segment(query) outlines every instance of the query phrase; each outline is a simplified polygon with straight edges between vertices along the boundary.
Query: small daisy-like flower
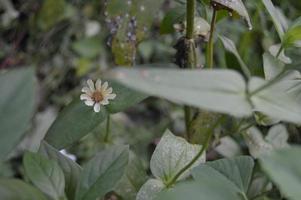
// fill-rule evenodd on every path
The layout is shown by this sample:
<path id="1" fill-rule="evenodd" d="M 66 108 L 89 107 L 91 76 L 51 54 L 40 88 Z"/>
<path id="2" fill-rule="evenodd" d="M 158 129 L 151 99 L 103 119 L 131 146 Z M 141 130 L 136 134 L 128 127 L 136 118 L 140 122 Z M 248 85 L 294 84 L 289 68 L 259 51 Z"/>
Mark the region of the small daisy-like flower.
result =
<path id="1" fill-rule="evenodd" d="M 107 105 L 109 104 L 109 100 L 111 100 L 115 99 L 116 95 L 117 94 L 112 93 L 113 91 L 114 90 L 110 87 L 108 87 L 108 82 L 104 82 L 103 85 L 100 79 L 97 80 L 95 84 L 94 83 L 90 78 L 87 82 L 88 86 L 89 87 L 83 87 L 81 91 L 85 94 L 81 94 L 80 99 L 84 101 L 87 106 L 93 106 L 95 112 L 100 112 L 100 109 L 101 105 Z"/>

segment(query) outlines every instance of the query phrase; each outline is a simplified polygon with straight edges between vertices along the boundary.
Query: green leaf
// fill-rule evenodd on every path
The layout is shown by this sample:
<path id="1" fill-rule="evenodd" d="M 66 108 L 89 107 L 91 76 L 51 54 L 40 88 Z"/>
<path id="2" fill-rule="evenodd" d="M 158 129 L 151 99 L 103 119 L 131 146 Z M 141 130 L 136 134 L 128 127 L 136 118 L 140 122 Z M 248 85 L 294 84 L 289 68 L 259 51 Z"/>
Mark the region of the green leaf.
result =
<path id="1" fill-rule="evenodd" d="M 185 19 L 186 14 L 186 10 L 185 7 L 181 6 L 179 6 L 172 9 L 166 13 L 161 23 L 160 28 L 160 33 L 163 34 L 169 34 L 174 32 L 175 31 L 174 26 L 174 24 L 183 22 Z"/>
<path id="2" fill-rule="evenodd" d="M 14 179 L 0 179 L 0 199 L 3 200 L 47 200 L 47 198 L 37 189 L 31 186 L 20 180 Z"/>
<path id="3" fill-rule="evenodd" d="M 202 109 L 229 114 L 236 116 L 249 116 L 252 112 L 251 107 L 246 96 L 246 85 L 241 75 L 234 71 L 228 70 L 187 70 L 165 69 L 119 69 L 112 72 L 113 78 L 131 88 L 156 96 L 165 98 L 172 101 L 197 107 Z M 222 99 L 224 103 L 220 103 Z"/>
<path id="4" fill-rule="evenodd" d="M 251 96 L 251 100 L 254 106 L 254 110 L 260 112 L 273 118 L 288 122 L 299 124 L 301 123 L 301 108 L 300 104 L 296 98 L 292 95 L 288 93 L 288 88 L 293 80 L 286 78 L 265 89 L 262 90 L 254 95 Z M 249 90 L 251 93 L 266 84 L 267 82 L 260 78 L 252 78 L 249 84 Z"/>
<path id="5" fill-rule="evenodd" d="M 95 113 L 92 108 L 85 105 L 81 100 L 75 100 L 70 104 L 61 112 L 48 131 L 45 138 L 46 142 L 58 149 L 62 149 L 66 147 L 71 145 L 89 133 L 97 127 L 101 123 L 106 119 L 107 113 L 104 107 L 102 107 L 99 113 Z"/>
<path id="6" fill-rule="evenodd" d="M 138 192 L 142 185 L 146 182 L 148 177 L 146 173 L 146 170 L 142 164 L 142 161 L 131 151 L 130 153 L 128 165 L 126 168 L 125 173 L 121 180 L 119 182 L 114 190 L 120 197 L 121 195 L 123 199 L 130 200 L 135 200 Z"/>
<path id="7" fill-rule="evenodd" d="M 153 200 L 157 197 L 158 193 L 164 189 L 165 187 L 164 183 L 160 180 L 156 179 L 149 179 L 141 188 L 138 193 L 137 196 L 136 200 Z"/>
<path id="8" fill-rule="evenodd" d="M 264 5 L 271 17 L 275 27 L 281 40 L 282 40 L 285 31 L 281 23 L 281 21 L 278 15 L 278 13 L 271 0 L 262 0 L 262 1 Z"/>
<path id="9" fill-rule="evenodd" d="M 58 164 L 54 161 L 53 160 L 49 160 L 46 158 L 36 153 L 27 152 L 24 156 L 24 160 L 23 161 L 26 174 L 31 181 L 32 181 L 34 185 L 50 197 L 55 200 L 58 200 L 65 197 L 64 189 L 65 187 L 65 182 L 64 175 L 61 169 Z"/>
<path id="10" fill-rule="evenodd" d="M 62 154 L 57 150 L 45 142 L 43 142 L 40 147 L 39 152 L 41 154 L 48 158 L 48 159 L 55 160 L 63 171 L 65 179 L 65 192 L 69 200 L 70 199 L 75 199 L 75 193 L 77 185 L 79 182 L 80 172 L 81 174 L 82 169 L 79 165 L 67 157 Z"/>
<path id="11" fill-rule="evenodd" d="M 248 67 L 242 59 L 238 52 L 238 51 L 233 41 L 228 38 L 223 36 L 219 36 L 219 37 L 223 44 L 226 50 L 232 53 L 233 54 L 234 54 L 238 61 L 240 65 L 242 70 L 247 77 L 250 78 L 251 76 L 251 75 L 250 71 Z"/>
<path id="12" fill-rule="evenodd" d="M 214 6 L 218 6 L 216 7 L 221 8 L 228 10 L 230 10 L 238 14 L 243 17 L 246 21 L 248 25 L 250 30 L 252 29 L 252 26 L 250 18 L 248 12 L 243 3 L 241 0 L 213 0 L 213 5 L 216 4 L 218 4 Z"/>
<path id="13" fill-rule="evenodd" d="M 168 129 L 161 139 L 154 152 L 151 159 L 150 164 L 151 171 L 154 176 L 159 179 L 166 183 L 171 179 L 184 167 L 196 156 L 201 149 L 201 145 L 195 145 L 189 144 L 184 138 L 174 136 Z M 205 162 L 205 153 L 187 170 L 177 179 L 180 180 L 186 178 L 190 173 L 190 169 L 200 164 Z"/>
<path id="14" fill-rule="evenodd" d="M 76 195 L 76 200 L 94 200 L 98 198 L 103 198 L 105 194 L 113 190 L 116 185 L 120 180 L 124 174 L 124 172 L 127 166 L 129 157 L 129 146 L 115 146 L 103 151 L 99 153 L 91 160 L 87 164 L 84 168 L 81 175 L 80 182 L 78 185 Z"/>
<path id="15" fill-rule="evenodd" d="M 156 200 L 163 200 L 167 199 L 180 200 L 190 199 L 207 200 L 238 200 L 247 199 L 246 195 L 250 182 L 254 165 L 254 161 L 250 157 L 244 156 L 228 159 L 223 159 L 211 162 L 201 165 L 197 167 L 192 170 L 192 175 L 194 180 L 187 181 L 177 184 L 174 188 L 161 192 Z"/>
<path id="16" fill-rule="evenodd" d="M 284 68 L 284 64 L 282 63 L 271 55 L 267 53 L 264 53 L 263 58 L 264 71 L 265 77 L 266 80 L 270 80 L 274 78 L 282 72 Z"/>
<path id="17" fill-rule="evenodd" d="M 5 73 L 0 74 L 0 116 L 0 161 L 6 159 L 7 156 L 18 143 L 27 129 L 29 128 L 30 121 L 33 115 L 34 111 L 35 89 L 35 79 L 34 70 L 31 68 L 23 68 L 25 69 L 12 70 Z"/>
<path id="18" fill-rule="evenodd" d="M 299 159 L 301 152 L 301 147 L 293 147 L 274 152 L 268 156 L 264 156 L 260 159 L 260 163 L 264 171 L 268 174 L 275 184 L 279 187 L 281 191 L 288 199 L 293 200 L 299 200 L 301 196 L 301 189 L 300 191 L 301 185 L 301 160 Z"/>
<path id="19" fill-rule="evenodd" d="M 285 126 L 281 124 L 277 124 L 279 125 L 272 126 L 269 130 L 267 135 L 265 139 L 266 139 L 266 141 L 270 143 L 275 149 L 284 148 L 289 146 L 288 142 L 289 134 Z"/>
<path id="20" fill-rule="evenodd" d="M 287 32 L 285 33 L 282 44 L 284 48 L 288 48 L 295 45 L 298 41 L 299 43 L 301 39 L 301 22 L 299 22 L 299 24 L 295 26 L 289 28 Z M 301 18 L 298 20 L 301 21 Z"/>
<path id="21" fill-rule="evenodd" d="M 111 101 L 109 105 L 105 107 L 109 113 L 113 114 L 116 113 L 123 111 L 132 106 L 137 104 L 143 100 L 148 96 L 144 94 L 131 89 L 115 81 L 110 81 L 110 85 L 113 89 L 113 91 L 116 95 L 116 98 L 112 101 Z"/>

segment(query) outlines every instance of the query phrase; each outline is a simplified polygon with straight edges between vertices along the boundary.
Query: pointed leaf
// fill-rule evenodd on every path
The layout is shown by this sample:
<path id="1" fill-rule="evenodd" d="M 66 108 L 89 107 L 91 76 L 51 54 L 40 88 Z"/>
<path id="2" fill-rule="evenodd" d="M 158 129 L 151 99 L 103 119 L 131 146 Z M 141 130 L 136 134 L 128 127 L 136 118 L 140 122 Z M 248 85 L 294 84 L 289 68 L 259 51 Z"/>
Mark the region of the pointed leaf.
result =
<path id="1" fill-rule="evenodd" d="M 155 150 L 153 154 L 150 162 L 150 166 L 152 173 L 156 178 L 161 179 L 165 183 L 169 181 L 172 178 L 185 166 L 196 156 L 201 149 L 201 145 L 193 145 L 188 143 L 185 139 L 178 137 L 174 136 L 168 129 L 161 139 Z M 189 169 L 180 176 L 178 180 L 186 178 L 189 174 L 190 169 L 200 164 L 205 162 L 205 152 Z"/>
<path id="2" fill-rule="evenodd" d="M 60 200 L 58 199 L 64 198 L 65 194 L 64 193 L 65 182 L 64 175 L 58 164 L 55 161 L 46 159 L 46 158 L 40 155 L 35 153 L 27 152 L 24 157 L 24 165 L 25 171 L 28 177 L 33 183 L 34 185 L 50 197 L 55 200 Z"/>
<path id="3" fill-rule="evenodd" d="M 12 70 L 5 73 L 0 73 L 0 139 L 0 161 L 4 160 L 11 151 L 18 143 L 27 129 L 29 128 L 30 121 L 33 115 L 34 111 L 35 89 L 35 79 L 34 70 L 31 68 L 23 68 L 25 69 Z"/>
<path id="4" fill-rule="evenodd" d="M 87 163 L 83 169 L 81 176 L 80 181 L 77 188 L 76 196 L 76 200 L 94 200 L 98 198 L 103 198 L 105 194 L 113 190 L 116 185 L 121 179 L 124 174 L 124 172 L 128 163 L 129 155 L 129 146 L 114 146 L 97 154 L 94 158 Z"/>
<path id="5" fill-rule="evenodd" d="M 47 200 L 47 198 L 37 189 L 20 180 L 14 179 L 0 179 L 0 199 L 3 200 Z"/>
<path id="6" fill-rule="evenodd" d="M 65 191 L 68 198 L 69 199 L 74 199 L 75 197 L 75 193 L 77 185 L 79 182 L 79 177 L 82 170 L 82 168 L 76 163 L 67 157 L 62 154 L 57 150 L 45 142 L 43 142 L 40 147 L 39 152 L 42 156 L 43 155 L 49 159 L 54 160 L 56 161 L 62 170 L 64 174 L 66 184 L 65 185 Z"/>
<path id="7" fill-rule="evenodd" d="M 102 122 L 106 119 L 107 113 L 103 106 L 99 113 L 95 113 L 91 107 L 86 106 L 83 101 L 75 100 L 70 104 L 61 112 L 48 131 L 45 138 L 46 142 L 58 149 L 62 149 L 66 147 L 71 145 L 89 133 L 94 129 Z"/>

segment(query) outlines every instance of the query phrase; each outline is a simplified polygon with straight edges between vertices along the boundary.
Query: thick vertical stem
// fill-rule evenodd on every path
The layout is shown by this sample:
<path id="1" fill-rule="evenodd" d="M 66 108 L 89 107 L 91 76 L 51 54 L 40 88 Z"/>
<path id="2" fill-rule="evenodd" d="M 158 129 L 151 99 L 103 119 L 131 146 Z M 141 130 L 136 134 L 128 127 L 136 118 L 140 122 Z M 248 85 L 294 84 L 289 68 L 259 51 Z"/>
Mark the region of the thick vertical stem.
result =
<path id="1" fill-rule="evenodd" d="M 211 23 L 210 33 L 208 45 L 207 50 L 207 65 L 209 69 L 212 69 L 213 67 L 213 54 L 214 50 L 213 52 L 214 47 L 213 43 L 213 39 L 215 28 L 216 21 L 217 15 L 217 11 L 214 7 L 213 9 L 213 13 Z"/>
<path id="2" fill-rule="evenodd" d="M 196 0 L 187 0 L 186 15 L 187 24 L 186 31 L 186 43 L 185 41 L 186 48 L 185 46 L 187 53 L 186 68 L 192 69 L 196 67 L 196 54 L 194 40 L 194 24 L 196 5 Z M 187 138 L 189 141 L 191 137 L 191 136 L 189 128 L 191 120 L 192 120 L 192 108 L 188 106 L 184 106 L 186 130 Z"/>

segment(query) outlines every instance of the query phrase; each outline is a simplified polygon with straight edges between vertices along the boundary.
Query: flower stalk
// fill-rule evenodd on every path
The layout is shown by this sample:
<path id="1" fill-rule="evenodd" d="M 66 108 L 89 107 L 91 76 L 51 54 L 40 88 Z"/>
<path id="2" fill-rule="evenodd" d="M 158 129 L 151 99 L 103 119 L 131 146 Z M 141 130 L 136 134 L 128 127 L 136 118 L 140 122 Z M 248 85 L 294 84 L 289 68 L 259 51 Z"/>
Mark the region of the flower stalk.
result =
<path id="1" fill-rule="evenodd" d="M 217 16 L 217 11 L 215 7 L 213 5 L 213 11 L 212 18 L 211 22 L 210 33 L 207 49 L 207 56 L 206 54 L 207 60 L 207 67 L 210 69 L 214 68 L 213 67 L 213 51 L 214 53 L 213 49 L 214 49 L 213 41 L 215 29 L 216 20 Z"/>

